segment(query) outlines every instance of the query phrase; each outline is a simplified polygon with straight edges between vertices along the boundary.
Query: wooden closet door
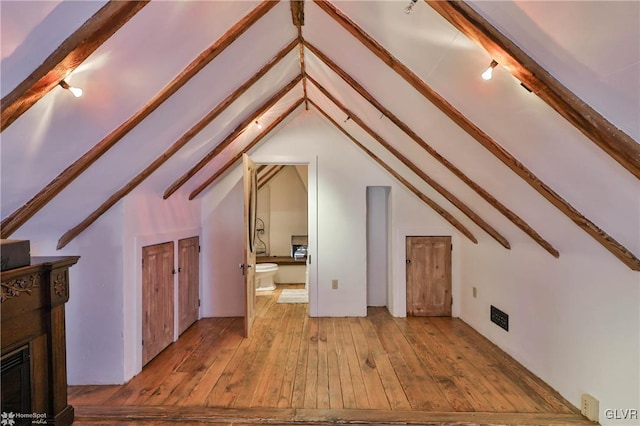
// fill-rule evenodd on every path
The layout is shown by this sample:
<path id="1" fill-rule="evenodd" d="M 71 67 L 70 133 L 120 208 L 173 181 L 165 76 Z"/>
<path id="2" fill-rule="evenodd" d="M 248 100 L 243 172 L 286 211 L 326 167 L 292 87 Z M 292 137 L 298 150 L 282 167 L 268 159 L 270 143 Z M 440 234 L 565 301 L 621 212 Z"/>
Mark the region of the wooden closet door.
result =
<path id="1" fill-rule="evenodd" d="M 199 236 L 183 239 L 178 241 L 178 301 L 179 334 L 181 334 L 198 319 L 199 307 Z"/>
<path id="2" fill-rule="evenodd" d="M 142 266 L 143 270 L 142 277 L 142 301 L 143 307 L 142 330 L 143 345 L 142 356 L 142 365 L 146 364 L 173 342 L 174 334 L 174 242 L 165 243 L 142 248 Z"/>
<path id="3" fill-rule="evenodd" d="M 452 297 L 451 292 L 451 237 L 446 236 L 442 237 L 406 237 L 407 312 L 407 316 L 451 316 Z"/>

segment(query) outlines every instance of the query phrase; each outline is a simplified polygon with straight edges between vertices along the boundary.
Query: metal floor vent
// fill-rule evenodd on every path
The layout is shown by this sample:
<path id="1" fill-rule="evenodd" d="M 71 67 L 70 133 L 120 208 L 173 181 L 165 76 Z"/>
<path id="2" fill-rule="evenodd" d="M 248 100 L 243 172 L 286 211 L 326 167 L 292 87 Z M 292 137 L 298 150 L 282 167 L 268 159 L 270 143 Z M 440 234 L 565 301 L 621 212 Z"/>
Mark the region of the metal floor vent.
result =
<path id="1" fill-rule="evenodd" d="M 492 305 L 491 304 L 490 318 L 492 322 L 496 324 L 502 328 L 506 331 L 509 331 L 509 315 L 504 312 Z"/>

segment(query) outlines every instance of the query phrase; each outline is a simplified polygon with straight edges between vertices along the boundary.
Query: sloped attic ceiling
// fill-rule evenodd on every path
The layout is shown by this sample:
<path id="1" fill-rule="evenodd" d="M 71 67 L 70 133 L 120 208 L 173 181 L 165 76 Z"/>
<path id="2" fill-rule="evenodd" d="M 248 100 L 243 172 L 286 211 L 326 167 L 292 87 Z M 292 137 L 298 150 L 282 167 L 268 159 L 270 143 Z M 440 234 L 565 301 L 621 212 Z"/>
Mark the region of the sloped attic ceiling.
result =
<path id="1" fill-rule="evenodd" d="M 206 181 L 260 134 L 252 114 L 261 109 L 260 122 L 271 123 L 306 96 L 357 139 L 367 136 L 335 103 L 340 103 L 397 150 L 428 174 L 514 242 L 528 238 L 442 164 L 434 160 L 390 119 L 345 82 L 319 56 L 325 55 L 397 119 L 480 187 L 485 189 L 561 252 L 568 245 L 545 232 L 545 215 L 558 213 L 543 197 L 555 190 L 556 205 L 632 269 L 639 269 L 639 194 L 638 180 L 541 100 L 523 89 L 515 78 L 499 65 L 491 82 L 481 81 L 478 76 L 492 58 L 424 2 L 417 2 L 411 15 L 403 14 L 407 1 L 304 3 L 303 50 L 289 49 L 263 76 L 259 70 L 300 35 L 293 23 L 290 2 L 247 2 L 213 1 L 205 2 L 150 2 L 136 14 L 68 76 L 69 83 L 85 88 L 86 95 L 78 100 L 56 87 L 2 132 L 2 227 L 43 188 L 57 183 L 67 168 L 151 104 L 158 105 L 81 174 L 50 202 L 43 202 L 29 222 L 27 239 L 49 228 L 60 234 L 80 223 L 119 190 L 129 189 L 139 174 L 179 141 L 184 143 L 175 154 L 158 165 L 145 184 L 151 191 L 168 196 L 177 183 L 184 183 L 173 197 L 188 197 L 207 188 Z M 473 6 L 520 47 L 613 124 L 637 141 L 640 135 L 638 2 L 570 2 L 473 2 Z M 98 2 L 2 2 L 2 101 L 57 45 L 104 4 Z M 457 124 L 416 90 L 422 82 L 443 97 L 466 122 L 476 126 L 520 165 L 526 181 L 532 173 L 544 184 L 535 191 L 472 137 L 464 125 Z M 257 81 L 208 123 L 185 139 L 189 129 L 254 75 Z M 389 66 L 359 39 L 328 12 L 333 8 L 388 53 Z M 207 50 L 211 51 L 221 39 L 229 42 L 190 79 L 181 77 Z M 481 232 L 447 199 L 431 190 L 427 195 L 476 232 Z M 401 174 L 416 179 L 404 165 L 384 152 L 377 154 Z M 228 37 L 244 18 L 262 6 L 267 13 Z M 204 156 L 220 153 L 200 170 L 192 169 Z M 418 83 L 402 78 L 402 67 L 418 77 Z M 272 97 L 289 83 L 291 87 L 281 99 Z M 557 16 L 578 16 L 569 25 Z M 598 34 L 589 30 L 598 22 Z"/>

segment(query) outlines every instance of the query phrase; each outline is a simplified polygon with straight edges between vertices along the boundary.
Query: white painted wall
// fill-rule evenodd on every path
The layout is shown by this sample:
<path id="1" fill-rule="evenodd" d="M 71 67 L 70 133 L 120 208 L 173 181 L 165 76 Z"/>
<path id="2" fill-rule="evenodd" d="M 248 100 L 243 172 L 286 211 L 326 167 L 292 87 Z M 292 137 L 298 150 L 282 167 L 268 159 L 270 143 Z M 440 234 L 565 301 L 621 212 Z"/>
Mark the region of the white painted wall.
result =
<path id="1" fill-rule="evenodd" d="M 201 222 L 200 215 L 201 211 L 199 200 L 188 202 L 186 191 L 179 191 L 167 200 L 163 200 L 160 191 L 154 190 L 153 179 L 148 183 L 143 185 L 126 197 L 124 203 L 123 235 L 124 239 L 123 256 L 124 260 L 123 301 L 124 377 L 126 382 L 142 370 L 142 271 L 141 264 L 143 247 L 172 241 L 174 245 L 174 266 L 178 268 L 178 240 L 198 235 L 202 241 L 200 226 Z M 178 307 L 178 275 L 174 274 L 174 307 Z M 178 337 L 178 317 L 177 310 L 174 316 L 174 342 Z M 200 278 L 200 294 L 203 294 L 203 284 Z M 200 265 L 200 277 L 203 263 L 201 258 Z"/>
<path id="2" fill-rule="evenodd" d="M 461 318 L 484 335 L 557 390 L 573 404 L 579 407 L 581 394 L 589 393 L 599 400 L 601 424 L 622 425 L 638 425 L 637 421 L 607 421 L 603 413 L 605 409 L 637 408 L 640 400 L 640 335 L 640 290 L 638 273 L 630 270 L 600 246 L 594 240 L 572 223 L 558 217 L 548 223 L 548 227 L 559 241 L 571 241 L 573 250 L 562 250 L 559 260 L 554 258 L 532 245 L 508 251 L 484 244 L 480 240 L 481 248 L 463 240 L 462 297 Z M 509 333 L 489 322 L 489 311 L 491 303 L 509 314 Z M 472 297 L 472 286 L 478 289 L 477 299 Z"/>
<path id="3" fill-rule="evenodd" d="M 120 384 L 125 382 L 123 370 L 124 347 L 123 336 L 123 301 L 124 241 L 122 233 L 123 214 L 124 206 L 120 201 L 66 247 L 63 254 L 67 255 L 76 254 L 81 256 L 79 262 L 70 269 L 70 301 L 65 305 L 66 313 L 67 369 L 68 381 L 69 385 L 88 384 Z M 60 254 L 51 249 L 36 253 L 42 255 Z"/>
<path id="4" fill-rule="evenodd" d="M 285 164 L 309 164 L 309 177 L 308 184 L 310 272 L 310 315 L 315 316 L 366 316 L 366 186 L 391 186 L 392 235 L 400 235 L 409 231 L 424 232 L 416 235 L 453 235 L 454 246 L 458 244 L 457 234 L 446 222 L 400 185 L 350 141 L 316 113 L 311 111 L 301 113 L 259 146 L 250 156 L 258 163 Z M 242 260 L 242 202 L 240 180 L 240 168 L 236 169 L 226 175 L 202 197 L 203 221 L 203 237 L 208 246 L 203 247 L 210 261 L 204 272 L 204 281 L 211 284 L 211 298 L 203 301 L 203 316 L 242 315 L 242 279 L 237 266 Z M 403 296 L 405 283 L 399 271 L 404 271 L 404 247 L 401 254 L 392 257 L 390 265 L 394 274 L 393 291 L 399 293 L 395 306 L 389 308 L 397 315 L 404 315 L 406 308 Z M 454 277 L 459 277 L 459 265 L 454 256 Z M 333 278 L 340 282 L 337 291 L 330 288 Z M 459 286 L 454 284 L 454 298 Z"/>
<path id="5" fill-rule="evenodd" d="M 242 169 L 238 167 L 219 180 L 213 188 L 202 199 L 202 223 L 203 239 L 201 244 L 203 255 L 203 280 L 205 284 L 202 296 L 202 317 L 243 316 L 243 290 L 244 280 L 238 265 L 244 262 L 243 229 L 243 198 Z"/>
<path id="6" fill-rule="evenodd" d="M 295 167 L 286 167 L 260 191 L 269 187 L 269 194 L 270 198 L 269 205 L 270 210 L 269 235 L 270 242 L 269 247 L 270 254 L 274 256 L 291 256 L 291 235 L 306 235 L 308 231 L 308 195 L 303 183 L 297 172 Z"/>

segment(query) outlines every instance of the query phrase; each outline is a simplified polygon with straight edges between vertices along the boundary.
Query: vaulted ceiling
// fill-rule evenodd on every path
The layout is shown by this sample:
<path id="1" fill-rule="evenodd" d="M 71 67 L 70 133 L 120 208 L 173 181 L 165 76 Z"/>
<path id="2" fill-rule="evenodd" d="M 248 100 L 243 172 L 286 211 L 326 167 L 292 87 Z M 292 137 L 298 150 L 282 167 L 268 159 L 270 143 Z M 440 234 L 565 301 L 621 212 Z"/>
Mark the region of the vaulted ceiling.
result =
<path id="1" fill-rule="evenodd" d="M 640 270 L 640 195 L 638 181 L 640 174 L 640 4 L 636 2 L 414 2 L 411 15 L 403 12 L 411 1 L 282 1 L 24 2 L 0 1 L 2 41 L 2 238 L 12 235 L 29 221 L 43 227 L 63 227 L 59 244 L 61 248 L 142 183 L 160 196 L 193 199 L 206 192 L 241 156 L 297 115 L 308 111 L 322 115 L 380 165 L 473 242 L 477 232 L 485 232 L 508 250 L 512 224 L 551 255 L 560 257 L 565 243 L 548 234 L 540 202 L 555 208 L 631 269 Z M 86 90 L 78 100 L 57 85 L 63 79 Z M 490 82 L 478 77 L 494 58 L 499 63 Z M 416 176 L 434 189 L 429 194 L 415 186 Z M 483 219 L 489 210 L 501 213 L 501 221 Z M 375 140 L 382 151 L 373 152 L 362 140 Z"/>

